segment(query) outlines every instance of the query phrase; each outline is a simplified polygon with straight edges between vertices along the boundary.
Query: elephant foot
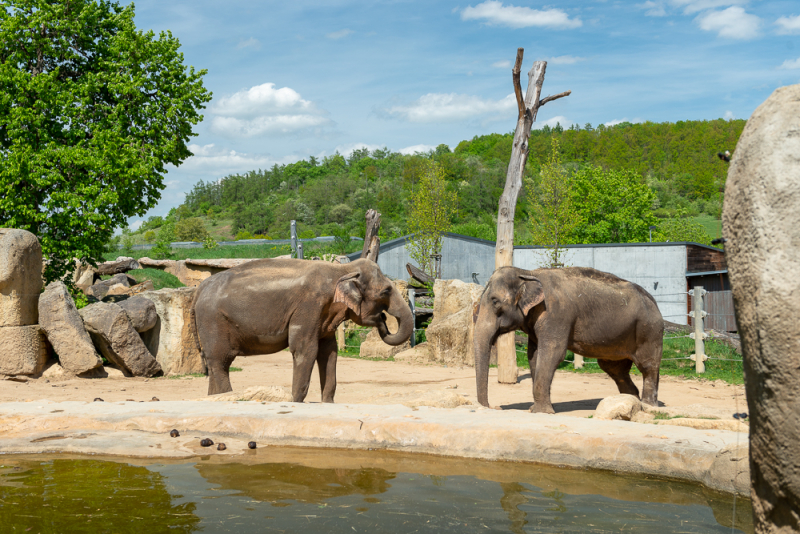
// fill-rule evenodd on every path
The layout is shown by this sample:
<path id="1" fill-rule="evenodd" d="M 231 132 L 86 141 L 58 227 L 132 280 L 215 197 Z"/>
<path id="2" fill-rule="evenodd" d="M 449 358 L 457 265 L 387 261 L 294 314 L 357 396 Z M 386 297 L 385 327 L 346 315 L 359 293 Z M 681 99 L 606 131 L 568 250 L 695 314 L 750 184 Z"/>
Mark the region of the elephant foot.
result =
<path id="1" fill-rule="evenodd" d="M 211 383 L 210 382 L 208 391 L 208 395 L 214 395 L 231 392 L 233 388 L 229 385 L 226 387 L 220 387 L 215 384 Z"/>
<path id="2" fill-rule="evenodd" d="M 532 413 L 536 413 L 555 414 L 554 408 L 551 403 L 546 405 L 538 403 L 534 403 L 528 410 Z"/>

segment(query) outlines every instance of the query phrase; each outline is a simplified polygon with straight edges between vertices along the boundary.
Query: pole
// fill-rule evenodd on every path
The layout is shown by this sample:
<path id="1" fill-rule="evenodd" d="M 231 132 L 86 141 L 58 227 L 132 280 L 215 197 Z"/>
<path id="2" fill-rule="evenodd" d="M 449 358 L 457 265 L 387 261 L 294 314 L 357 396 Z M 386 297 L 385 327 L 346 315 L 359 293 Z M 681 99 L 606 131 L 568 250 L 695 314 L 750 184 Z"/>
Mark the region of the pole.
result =
<path id="1" fill-rule="evenodd" d="M 584 366 L 584 358 L 581 354 L 574 353 L 574 369 L 582 369 Z"/>
<path id="2" fill-rule="evenodd" d="M 296 221 L 291 219 L 290 225 L 290 229 L 291 247 L 292 257 L 297 257 L 297 238 Z"/>
<path id="3" fill-rule="evenodd" d="M 298 241 L 297 246 L 297 258 L 300 259 L 304 259 L 304 257 L 303 246 L 302 241 Z"/>
<path id="4" fill-rule="evenodd" d="M 707 314 L 703 309 L 703 297 L 706 292 L 702 286 L 695 286 L 692 293 L 693 301 L 693 310 L 691 316 L 693 317 L 694 325 L 695 352 L 694 357 L 696 365 L 696 371 L 699 375 L 705 372 L 705 360 L 707 359 L 704 348 L 704 318 Z"/>

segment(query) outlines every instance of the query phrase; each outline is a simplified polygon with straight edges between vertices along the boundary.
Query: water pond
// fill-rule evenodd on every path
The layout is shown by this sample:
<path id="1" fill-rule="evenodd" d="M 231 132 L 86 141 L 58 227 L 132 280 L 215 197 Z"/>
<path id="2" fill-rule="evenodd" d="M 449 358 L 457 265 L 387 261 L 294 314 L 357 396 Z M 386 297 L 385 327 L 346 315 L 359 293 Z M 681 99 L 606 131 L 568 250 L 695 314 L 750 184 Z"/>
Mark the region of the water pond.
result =
<path id="1" fill-rule="evenodd" d="M 265 532 L 376 533 L 453 532 L 570 533 L 619 532 L 660 533 L 753 532 L 751 501 L 712 491 L 696 485 L 610 473 L 544 467 L 525 464 L 441 458 L 388 453 L 276 448 L 261 448 L 240 456 L 211 455 L 184 461 L 166 461 L 68 456 L 0 456 L 0 533 L 158 533 L 162 532 L 247 533 Z"/>

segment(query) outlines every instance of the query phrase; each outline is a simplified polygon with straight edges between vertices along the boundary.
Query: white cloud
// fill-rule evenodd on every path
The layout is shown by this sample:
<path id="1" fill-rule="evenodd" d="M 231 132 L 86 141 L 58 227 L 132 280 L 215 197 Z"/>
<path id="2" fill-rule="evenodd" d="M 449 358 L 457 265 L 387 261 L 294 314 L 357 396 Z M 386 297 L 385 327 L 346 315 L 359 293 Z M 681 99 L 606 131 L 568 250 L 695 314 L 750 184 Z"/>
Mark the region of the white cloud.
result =
<path id="1" fill-rule="evenodd" d="M 533 129 L 542 129 L 544 126 L 553 127 L 560 124 L 563 127 L 567 128 L 571 123 L 566 117 L 562 116 L 556 116 L 541 122 L 537 122 L 533 124 Z"/>
<path id="2" fill-rule="evenodd" d="M 670 3 L 675 6 L 684 9 L 684 14 L 691 14 L 710 9 L 728 6 L 739 6 L 748 4 L 748 0 L 670 0 Z"/>
<path id="3" fill-rule="evenodd" d="M 436 147 L 431 145 L 421 144 L 417 144 L 400 149 L 398 152 L 405 155 L 412 155 L 418 153 L 426 153 L 436 149 Z"/>
<path id="4" fill-rule="evenodd" d="M 800 34 L 800 15 L 795 16 L 791 16 L 778 18 L 775 23 L 779 27 L 776 33 L 783 34 Z"/>
<path id="5" fill-rule="evenodd" d="M 508 68 L 512 66 L 510 61 L 506 60 L 501 60 L 503 61 L 498 61 L 492 64 L 491 66 L 497 68 Z"/>
<path id="6" fill-rule="evenodd" d="M 784 61 L 782 65 L 777 68 L 787 70 L 800 69 L 800 58 L 793 60 L 788 60 Z"/>
<path id="7" fill-rule="evenodd" d="M 274 83 L 265 83 L 222 98 L 213 104 L 210 111 L 214 116 L 211 122 L 211 130 L 226 137 L 251 137 L 265 135 L 277 135 L 318 129 L 332 124 L 326 112 L 317 108 L 312 102 L 302 99 L 299 93 L 288 87 L 276 89 Z"/>
<path id="8" fill-rule="evenodd" d="M 734 39 L 751 39 L 758 36 L 761 20 L 758 16 L 746 13 L 744 9 L 740 7 L 734 6 L 721 11 L 711 11 L 701 15 L 695 19 L 702 30 L 718 32 L 718 36 Z"/>
<path id="9" fill-rule="evenodd" d="M 130 224 L 129 223 L 129 227 L 132 231 L 136 231 L 140 228 L 144 221 L 142 220 L 137 220 Z"/>
<path id="10" fill-rule="evenodd" d="M 250 38 L 245 40 L 240 41 L 238 45 L 237 44 L 237 49 L 242 49 L 250 47 L 256 49 L 254 50 L 258 50 L 262 47 L 260 41 L 254 38 Z"/>
<path id="11" fill-rule="evenodd" d="M 330 39 L 337 40 L 346 37 L 355 31 L 348 29 L 343 29 L 337 31 L 326 34 L 326 37 Z"/>
<path id="12" fill-rule="evenodd" d="M 607 122 L 603 124 L 608 127 L 614 126 L 620 124 L 624 122 L 635 123 L 640 123 L 644 121 L 640 118 L 629 119 L 625 117 L 621 118 L 623 119 L 616 119 Z"/>
<path id="13" fill-rule="evenodd" d="M 388 109 L 389 114 L 401 117 L 411 122 L 459 121 L 482 115 L 512 113 L 517 107 L 515 96 L 511 94 L 504 98 L 499 100 L 484 99 L 477 96 L 452 93 L 447 94 L 439 93 L 430 93 L 420 97 L 416 102 L 406 106 L 394 106 Z"/>
<path id="14" fill-rule="evenodd" d="M 582 21 L 577 18 L 570 19 L 568 15 L 562 10 L 553 8 L 542 10 L 538 10 L 525 7 L 519 7 L 511 5 L 505 6 L 501 1 L 493 0 L 487 0 L 473 7 L 469 6 L 461 12 L 461 20 L 484 20 L 489 24 L 497 24 L 513 28 L 534 27 L 546 27 L 558 29 L 570 29 L 582 26 Z"/>
<path id="15" fill-rule="evenodd" d="M 728 110 L 727 110 L 724 115 L 723 118 L 726 120 L 731 120 L 735 119 L 735 117 L 732 111 Z"/>
<path id="16" fill-rule="evenodd" d="M 547 58 L 548 63 L 553 65 L 568 64 L 574 64 L 581 61 L 584 61 L 586 58 L 567 55 L 566 55 Z"/>
<path id="17" fill-rule="evenodd" d="M 288 161 L 277 161 L 263 155 L 253 155 L 225 148 L 219 148 L 212 144 L 202 145 L 190 144 L 188 148 L 194 154 L 181 165 L 180 170 L 189 173 L 199 171 L 205 174 L 230 174 L 240 172 L 244 172 L 258 168 L 268 168 L 276 163 L 280 164 L 295 161 L 299 158 L 283 158 Z"/>
<path id="18" fill-rule="evenodd" d="M 636 6 L 647 11 L 645 12 L 645 16 L 657 17 L 661 17 L 666 16 L 666 11 L 662 2 L 654 2 L 649 0 L 641 4 L 637 4 Z"/>
<path id="19" fill-rule="evenodd" d="M 339 145 L 335 148 L 335 152 L 336 152 L 348 159 L 352 153 L 356 150 L 367 148 L 371 153 L 372 151 L 384 148 L 383 145 L 374 145 L 363 143 L 352 143 L 354 144 L 343 145 Z"/>

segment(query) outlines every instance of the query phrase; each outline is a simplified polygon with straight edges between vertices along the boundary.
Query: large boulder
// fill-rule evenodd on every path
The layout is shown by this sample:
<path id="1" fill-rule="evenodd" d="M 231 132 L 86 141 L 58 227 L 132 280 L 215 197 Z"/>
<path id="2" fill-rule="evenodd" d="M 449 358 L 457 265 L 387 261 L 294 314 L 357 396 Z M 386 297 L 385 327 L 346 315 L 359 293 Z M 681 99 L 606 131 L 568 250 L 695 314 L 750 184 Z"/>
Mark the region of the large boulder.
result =
<path id="1" fill-rule="evenodd" d="M 25 230 L 0 228 L 0 327 L 36 325 L 38 321 L 38 299 L 42 286 L 42 252 L 41 247 L 35 235 Z"/>
<path id="2" fill-rule="evenodd" d="M 19 375 L 26 375 L 37 376 L 42 373 L 51 354 L 51 350 L 39 325 L 29 325 L 27 326 L 8 326 L 0 327 L 0 375 L 14 376 Z"/>
<path id="3" fill-rule="evenodd" d="M 99 264 L 97 268 L 97 273 L 100 275 L 113 275 L 121 273 L 126 273 L 131 270 L 139 269 L 141 268 L 138 262 L 134 259 L 130 257 L 121 257 L 113 261 L 109 261 Z"/>
<path id="4" fill-rule="evenodd" d="M 70 373 L 79 374 L 103 365 L 102 360 L 96 350 L 73 301 L 64 283 L 57 281 L 49 284 L 39 298 L 39 323 L 58 356 L 62 367 Z"/>
<path id="5" fill-rule="evenodd" d="M 137 332 L 142 333 L 154 328 L 159 318 L 156 309 L 155 304 L 150 300 L 139 295 L 118 302 L 117 305 L 121 307 L 126 313 L 131 321 L 132 326 Z"/>
<path id="6" fill-rule="evenodd" d="M 743 353 L 745 385 L 750 424 L 750 464 L 752 500 L 757 533 L 800 532 L 800 395 L 797 390 L 800 380 L 800 210 L 800 84 L 777 89 L 750 117 L 740 137 L 731 162 L 725 189 L 723 220 L 726 256 Z"/>
<path id="7" fill-rule="evenodd" d="M 474 366 L 473 339 L 474 328 L 473 317 L 473 308 L 479 301 L 484 288 L 478 284 L 468 283 L 458 280 L 436 280 L 434 287 L 434 311 L 433 320 L 426 330 L 426 337 L 430 348 L 431 360 L 438 363 L 455 364 Z M 493 358 L 496 362 L 496 349 L 492 350 Z"/>
<path id="8" fill-rule="evenodd" d="M 151 354 L 134 328 L 126 312 L 118 304 L 99 302 L 85 307 L 79 311 L 87 330 L 90 334 L 95 345 L 108 360 L 118 367 L 128 376 L 137 376 L 150 377 L 162 371 L 161 366 Z"/>
<path id="9" fill-rule="evenodd" d="M 395 346 L 389 345 L 383 342 L 376 328 L 373 328 L 361 344 L 359 355 L 363 358 L 389 359 L 402 352 L 411 348 L 410 341 L 407 341 L 400 345 Z M 408 303 L 408 283 L 399 279 L 392 282 L 403 297 L 405 302 Z M 392 316 L 386 313 L 386 323 L 387 327 L 391 333 L 397 332 L 399 326 L 397 320 Z"/>
<path id="10" fill-rule="evenodd" d="M 206 367 L 198 344 L 195 330 L 191 320 L 191 312 L 195 287 L 174 289 L 168 288 L 142 293 L 139 297 L 150 300 L 154 304 L 158 318 L 154 327 L 143 334 L 143 338 L 149 350 L 156 357 L 166 376 L 183 374 L 206 373 Z"/>

